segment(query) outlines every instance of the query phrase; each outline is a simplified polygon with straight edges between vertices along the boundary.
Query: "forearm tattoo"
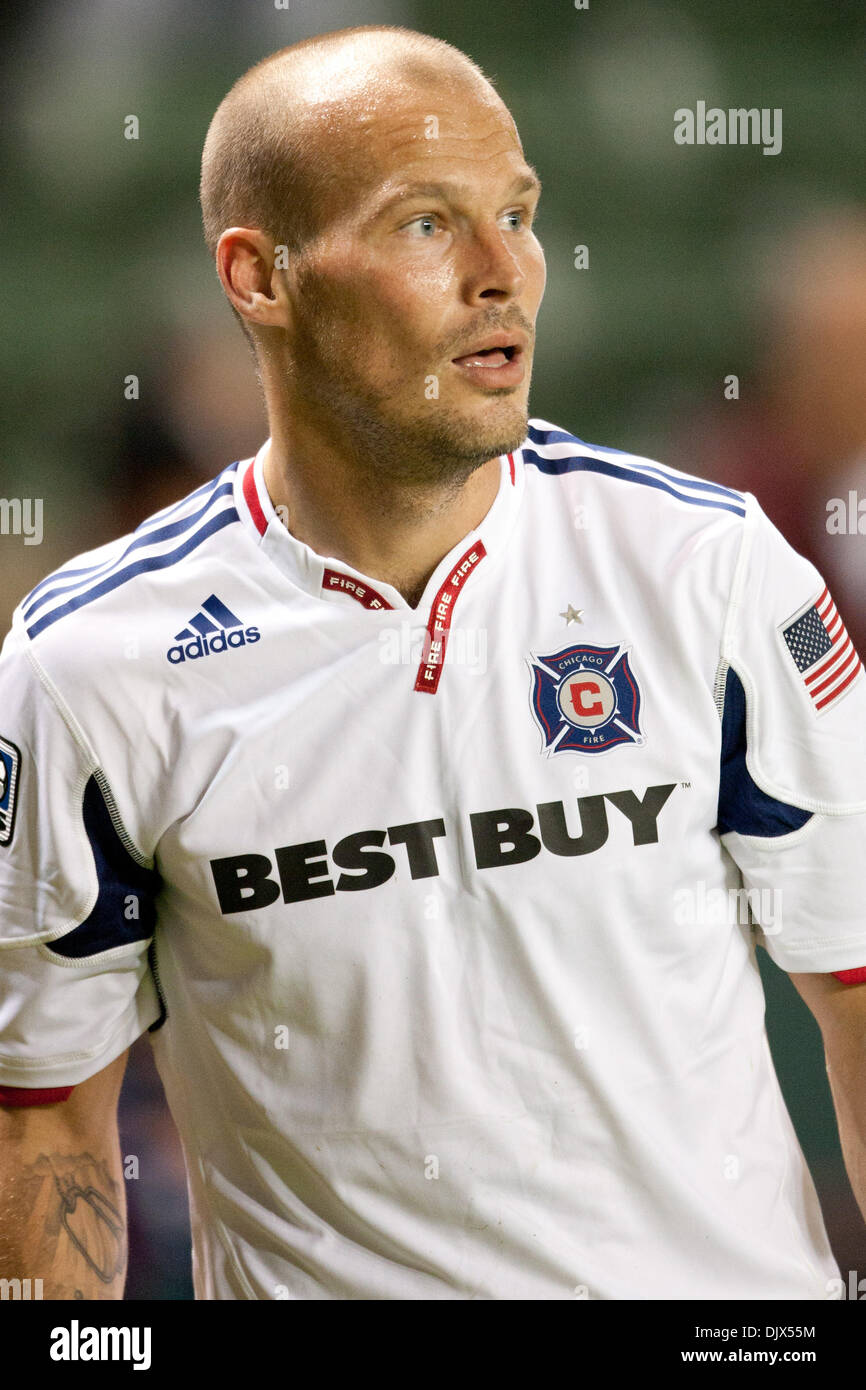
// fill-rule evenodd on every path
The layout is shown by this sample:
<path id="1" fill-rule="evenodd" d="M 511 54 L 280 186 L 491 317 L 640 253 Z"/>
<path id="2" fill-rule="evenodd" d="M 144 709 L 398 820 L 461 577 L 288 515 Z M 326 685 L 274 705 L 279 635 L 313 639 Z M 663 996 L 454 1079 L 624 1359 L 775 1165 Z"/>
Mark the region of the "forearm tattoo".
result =
<path id="1" fill-rule="evenodd" d="M 126 1235 L 122 1195 L 105 1162 L 96 1159 L 88 1152 L 75 1155 L 55 1153 L 42 1154 L 26 1168 L 24 1188 L 29 1215 L 41 1225 L 45 1241 L 55 1243 L 56 1256 L 61 1258 L 71 1250 L 77 1253 L 95 1278 L 108 1286 L 126 1267 Z M 76 1289 L 76 1297 L 84 1296 Z"/>

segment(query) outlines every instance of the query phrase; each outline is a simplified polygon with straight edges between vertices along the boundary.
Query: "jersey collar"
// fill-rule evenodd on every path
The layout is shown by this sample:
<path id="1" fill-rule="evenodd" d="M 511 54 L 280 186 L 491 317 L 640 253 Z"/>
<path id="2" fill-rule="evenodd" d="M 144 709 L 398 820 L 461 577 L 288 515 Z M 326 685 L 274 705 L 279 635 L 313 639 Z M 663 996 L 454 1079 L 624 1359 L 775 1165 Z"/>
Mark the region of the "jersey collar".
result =
<path id="1" fill-rule="evenodd" d="M 439 563 L 429 580 L 416 609 L 412 609 L 400 593 L 387 582 L 366 575 L 337 558 L 320 555 L 291 534 L 271 500 L 264 482 L 264 463 L 272 441 L 268 438 L 255 456 L 240 463 L 236 471 L 235 500 L 242 523 L 268 558 L 293 582 L 315 598 L 370 610 L 392 609 L 423 614 L 444 585 L 478 584 L 482 575 L 492 573 L 501 558 L 519 510 L 525 483 L 522 449 L 500 457 L 500 483 L 496 497 L 479 526 L 464 537 Z M 475 555 L 466 566 L 465 556 Z"/>

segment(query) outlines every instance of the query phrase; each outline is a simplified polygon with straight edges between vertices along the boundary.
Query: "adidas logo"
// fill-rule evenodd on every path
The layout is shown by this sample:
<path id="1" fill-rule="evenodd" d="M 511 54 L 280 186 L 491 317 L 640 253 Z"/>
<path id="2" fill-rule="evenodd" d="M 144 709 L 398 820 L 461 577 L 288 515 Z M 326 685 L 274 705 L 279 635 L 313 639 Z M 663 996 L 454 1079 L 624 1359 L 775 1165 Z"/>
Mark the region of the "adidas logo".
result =
<path id="1" fill-rule="evenodd" d="M 241 647 L 258 641 L 261 635 L 259 629 L 253 626 L 244 628 L 241 622 L 213 593 L 201 605 L 201 610 L 193 616 L 188 625 L 175 635 L 175 644 L 169 647 L 166 654 L 169 662 L 176 664 Z"/>

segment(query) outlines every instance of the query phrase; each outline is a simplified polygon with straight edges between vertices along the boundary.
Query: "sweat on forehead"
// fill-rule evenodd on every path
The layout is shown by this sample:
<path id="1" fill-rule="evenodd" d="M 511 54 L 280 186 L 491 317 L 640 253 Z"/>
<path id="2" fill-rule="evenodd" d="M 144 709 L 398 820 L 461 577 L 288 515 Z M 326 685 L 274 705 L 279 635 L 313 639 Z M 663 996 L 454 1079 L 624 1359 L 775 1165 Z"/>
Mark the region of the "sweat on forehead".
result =
<path id="1" fill-rule="evenodd" d="M 241 77 L 218 108 L 207 134 L 202 160 L 201 199 L 206 243 L 213 255 L 221 233 L 229 226 L 256 226 L 297 249 L 314 231 L 336 179 L 352 176 L 351 154 L 368 146 L 374 130 L 422 94 L 436 115 L 436 99 L 457 96 L 503 110 L 499 96 L 475 63 L 445 42 L 410 31 L 387 28 L 362 28 L 317 37 L 271 55 Z"/>

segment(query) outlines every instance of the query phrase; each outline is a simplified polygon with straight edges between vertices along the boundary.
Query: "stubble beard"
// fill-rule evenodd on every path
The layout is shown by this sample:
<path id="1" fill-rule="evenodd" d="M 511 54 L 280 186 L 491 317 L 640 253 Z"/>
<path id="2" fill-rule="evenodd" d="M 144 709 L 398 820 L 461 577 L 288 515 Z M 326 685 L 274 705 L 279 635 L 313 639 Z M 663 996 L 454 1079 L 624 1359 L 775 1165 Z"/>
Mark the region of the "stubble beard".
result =
<path id="1" fill-rule="evenodd" d="M 526 440 L 529 411 L 507 391 L 489 393 L 490 407 L 479 422 L 438 399 L 426 399 L 430 379 L 419 374 L 417 391 L 420 405 L 416 415 L 395 409 L 393 397 L 374 391 L 368 383 L 345 372 L 335 373 L 330 365 L 338 355 L 325 344 L 307 343 L 297 360 L 304 366 L 295 376 L 295 385 L 307 408 L 314 406 L 333 445 L 351 460 L 359 479 L 391 494 L 394 505 L 410 505 L 437 495 L 442 502 L 455 494 L 478 468 L 490 459 L 513 452 Z"/>

